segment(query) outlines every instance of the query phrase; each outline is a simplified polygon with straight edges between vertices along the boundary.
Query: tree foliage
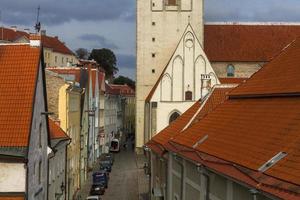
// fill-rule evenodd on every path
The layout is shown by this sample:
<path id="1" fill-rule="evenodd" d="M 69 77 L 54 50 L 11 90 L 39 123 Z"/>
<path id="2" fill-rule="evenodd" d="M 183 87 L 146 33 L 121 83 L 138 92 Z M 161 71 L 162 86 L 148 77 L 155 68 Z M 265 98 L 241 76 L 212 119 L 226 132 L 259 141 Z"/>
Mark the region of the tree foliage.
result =
<path id="1" fill-rule="evenodd" d="M 126 84 L 132 88 L 135 89 L 135 81 L 134 81 L 131 79 L 127 77 L 125 77 L 120 75 L 120 76 L 114 79 L 113 82 L 115 84 L 122 84 L 120 85 Z"/>
<path id="2" fill-rule="evenodd" d="M 78 58 L 81 59 L 88 59 L 88 55 L 89 53 L 87 49 L 83 48 L 78 48 L 75 52 Z"/>
<path id="3" fill-rule="evenodd" d="M 89 59 L 94 59 L 106 72 L 106 76 L 109 80 L 111 78 L 117 73 L 118 69 L 116 66 L 117 60 L 115 54 L 109 49 L 103 48 L 101 49 L 93 49 L 89 57 Z"/>

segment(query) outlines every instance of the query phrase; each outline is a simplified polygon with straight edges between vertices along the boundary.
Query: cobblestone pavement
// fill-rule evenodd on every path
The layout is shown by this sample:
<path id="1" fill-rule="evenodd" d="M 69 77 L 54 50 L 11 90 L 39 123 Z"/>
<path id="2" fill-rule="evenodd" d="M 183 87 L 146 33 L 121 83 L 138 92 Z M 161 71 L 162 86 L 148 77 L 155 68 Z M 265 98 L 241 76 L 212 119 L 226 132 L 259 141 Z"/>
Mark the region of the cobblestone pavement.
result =
<path id="1" fill-rule="evenodd" d="M 114 154 L 115 156 L 115 160 L 110 177 L 109 183 L 104 195 L 100 197 L 104 200 L 147 200 L 148 198 L 147 192 L 149 188 L 148 183 L 148 177 L 144 173 L 143 167 L 144 165 L 145 159 L 143 155 L 136 155 L 131 147 L 131 143 L 129 142 L 126 150 L 122 149 L 119 153 Z M 80 193 L 81 198 L 84 199 L 88 196 L 89 190 L 92 182 L 91 177 L 91 173 L 89 173 L 89 177 L 86 184 L 82 186 Z"/>

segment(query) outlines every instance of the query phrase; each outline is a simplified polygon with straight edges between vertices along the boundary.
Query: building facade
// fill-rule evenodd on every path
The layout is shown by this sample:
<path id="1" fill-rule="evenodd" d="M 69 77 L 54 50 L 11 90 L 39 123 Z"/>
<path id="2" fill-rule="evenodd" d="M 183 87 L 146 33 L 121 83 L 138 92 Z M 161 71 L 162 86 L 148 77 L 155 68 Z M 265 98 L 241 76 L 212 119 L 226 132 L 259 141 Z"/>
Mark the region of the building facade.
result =
<path id="1" fill-rule="evenodd" d="M 0 136 L 0 151 L 1 157 L 0 159 L 1 177 L 5 179 L 0 179 L 0 195 L 5 198 L 34 199 L 38 199 L 42 200 L 47 198 L 48 190 L 48 149 L 49 141 L 47 117 L 46 115 L 47 109 L 47 105 L 45 85 L 45 77 L 44 72 L 40 37 L 36 36 L 30 36 L 30 43 L 20 45 L 16 44 L 8 45 L 0 45 L 0 50 L 1 54 L 0 63 L 1 68 L 0 72 L 1 84 L 1 90 L 0 107 L 1 111 L 0 120 L 1 131 Z M 18 87 L 16 83 L 22 84 L 22 87 Z M 24 77 L 24 70 L 28 73 Z"/>
<path id="2" fill-rule="evenodd" d="M 201 45 L 203 45 L 203 0 L 187 0 L 175 1 L 171 0 L 167 1 L 159 0 L 148 0 L 146 1 L 137 1 L 137 50 L 136 99 L 136 147 L 141 148 L 144 143 L 144 116 L 145 100 L 150 91 L 158 79 L 173 53 L 179 40 L 187 26 L 190 23 L 195 30 L 196 37 L 198 38 Z"/>

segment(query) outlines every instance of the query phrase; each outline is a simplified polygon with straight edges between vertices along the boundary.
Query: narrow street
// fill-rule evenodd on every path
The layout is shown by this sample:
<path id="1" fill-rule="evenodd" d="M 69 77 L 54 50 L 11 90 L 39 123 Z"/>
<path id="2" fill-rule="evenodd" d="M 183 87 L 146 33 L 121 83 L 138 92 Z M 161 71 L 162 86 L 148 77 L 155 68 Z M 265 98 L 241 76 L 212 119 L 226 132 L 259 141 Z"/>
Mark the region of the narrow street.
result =
<path id="1" fill-rule="evenodd" d="M 145 159 L 143 155 L 136 155 L 132 148 L 131 144 L 129 141 L 126 149 L 124 149 L 122 145 L 120 152 L 114 154 L 115 161 L 113 166 L 110 175 L 109 183 L 104 195 L 101 196 L 102 200 L 147 200 L 147 195 L 146 193 L 148 189 L 148 179 L 145 175 L 143 169 L 144 159 Z M 84 188 L 81 194 L 81 197 L 85 198 L 88 196 L 89 190 L 93 180 L 89 177 L 87 183 L 82 187 Z M 96 166 L 94 171 L 98 170 Z M 92 173 L 89 173 L 89 176 L 91 176 Z"/>
<path id="2" fill-rule="evenodd" d="M 102 195 L 103 200 L 117 200 L 115 199 L 124 200 L 138 200 L 138 176 L 137 178 L 138 173 L 136 159 L 134 151 L 130 149 L 125 150 L 123 148 L 119 153 L 115 154 L 115 162 L 112 171 L 110 175 L 109 185 L 103 196 Z"/>

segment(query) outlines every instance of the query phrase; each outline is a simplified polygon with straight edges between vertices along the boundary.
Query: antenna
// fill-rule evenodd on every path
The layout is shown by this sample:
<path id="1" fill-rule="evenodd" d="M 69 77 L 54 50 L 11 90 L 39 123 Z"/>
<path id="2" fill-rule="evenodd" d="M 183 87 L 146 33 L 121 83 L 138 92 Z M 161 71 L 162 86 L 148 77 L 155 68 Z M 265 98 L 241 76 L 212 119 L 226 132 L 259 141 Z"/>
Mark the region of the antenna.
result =
<path id="1" fill-rule="evenodd" d="M 39 20 L 40 6 L 38 6 L 37 11 L 37 17 L 35 27 L 34 27 L 36 31 L 36 33 L 40 32 L 41 26 L 41 22 L 40 24 Z"/>

